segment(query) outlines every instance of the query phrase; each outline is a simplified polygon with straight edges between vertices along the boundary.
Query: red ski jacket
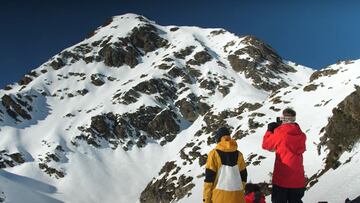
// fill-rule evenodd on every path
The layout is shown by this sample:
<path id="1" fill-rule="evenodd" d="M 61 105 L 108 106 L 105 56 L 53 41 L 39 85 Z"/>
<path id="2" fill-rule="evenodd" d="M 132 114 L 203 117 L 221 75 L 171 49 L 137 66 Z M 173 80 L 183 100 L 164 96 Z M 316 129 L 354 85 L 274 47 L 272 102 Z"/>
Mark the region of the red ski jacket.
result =
<path id="1" fill-rule="evenodd" d="M 305 144 L 306 140 L 306 136 L 301 130 L 298 124 L 294 123 L 285 123 L 274 129 L 274 132 L 268 131 L 264 134 L 262 147 L 267 150 L 276 152 L 276 157 L 272 180 L 273 184 L 286 188 L 305 188 L 305 178 L 303 162 L 303 157 L 302 155 L 306 149 Z"/>

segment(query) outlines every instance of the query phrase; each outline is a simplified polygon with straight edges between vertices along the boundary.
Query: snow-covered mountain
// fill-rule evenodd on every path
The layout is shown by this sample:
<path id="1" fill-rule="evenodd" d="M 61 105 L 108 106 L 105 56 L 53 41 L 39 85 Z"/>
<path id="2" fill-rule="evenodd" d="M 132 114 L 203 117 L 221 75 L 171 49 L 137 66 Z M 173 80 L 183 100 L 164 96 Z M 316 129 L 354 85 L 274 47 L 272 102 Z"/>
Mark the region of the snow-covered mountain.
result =
<path id="1" fill-rule="evenodd" d="M 19 82 L 5 87 L 0 94 L 0 202 L 60 202 L 201 202 L 206 155 L 215 145 L 212 137 L 218 126 L 230 127 L 247 162 L 250 182 L 261 183 L 265 190 L 269 186 L 275 155 L 261 149 L 262 138 L 268 123 L 274 121 L 284 107 L 292 107 L 298 112 L 298 122 L 307 136 L 307 150 L 304 156 L 305 171 L 310 183 L 303 202 L 314 202 L 325 200 L 332 202 L 343 202 L 346 197 L 354 198 L 360 194 L 360 180 L 358 144 L 360 136 L 360 89 L 357 85 L 360 80 L 360 61 L 342 61 L 318 71 L 284 60 L 268 45 L 252 36 L 238 36 L 222 29 L 207 29 L 196 27 L 161 26 L 143 17 L 132 13 L 112 18 L 81 42 L 64 50 L 36 69 L 25 75 Z"/>

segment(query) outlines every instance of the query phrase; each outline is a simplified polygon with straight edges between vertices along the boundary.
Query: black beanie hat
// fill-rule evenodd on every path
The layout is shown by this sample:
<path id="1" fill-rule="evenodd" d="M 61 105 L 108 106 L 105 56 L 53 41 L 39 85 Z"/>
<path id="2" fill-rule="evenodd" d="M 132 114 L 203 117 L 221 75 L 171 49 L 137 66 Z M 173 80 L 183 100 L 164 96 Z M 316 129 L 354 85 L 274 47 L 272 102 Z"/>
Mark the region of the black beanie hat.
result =
<path id="1" fill-rule="evenodd" d="M 230 135 L 230 133 L 228 129 L 229 128 L 223 127 L 222 127 L 218 129 L 215 135 L 215 139 L 217 143 L 221 141 L 221 137 L 222 137 L 226 135 Z"/>

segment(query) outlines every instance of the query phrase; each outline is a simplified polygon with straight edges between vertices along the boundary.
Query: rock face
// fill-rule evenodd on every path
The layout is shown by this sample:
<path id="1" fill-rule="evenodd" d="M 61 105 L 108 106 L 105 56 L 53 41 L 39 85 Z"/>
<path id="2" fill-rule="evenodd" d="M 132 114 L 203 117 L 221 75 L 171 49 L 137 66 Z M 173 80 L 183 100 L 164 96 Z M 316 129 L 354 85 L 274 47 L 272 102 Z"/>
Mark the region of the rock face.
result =
<path id="1" fill-rule="evenodd" d="M 360 141 L 360 108 L 360 88 L 356 85 L 356 90 L 344 99 L 337 107 L 332 110 L 333 115 L 329 120 L 327 125 L 321 131 L 321 133 L 325 132 L 324 133 L 320 140 L 318 147 L 318 153 L 320 153 L 322 147 L 326 147 L 326 154 L 325 165 L 323 169 L 319 170 L 319 172 L 311 176 L 308 180 L 308 184 L 310 187 L 317 183 L 320 177 L 326 173 L 330 169 L 336 169 L 343 164 L 351 161 L 350 157 L 345 163 L 341 163 L 339 160 L 343 153 L 346 151 L 350 152 L 354 147 L 356 143 Z"/>
<path id="2" fill-rule="evenodd" d="M 105 84 L 104 77 L 105 79 L 105 76 L 101 74 L 92 74 L 91 76 L 91 80 L 92 84 L 94 84 L 96 86 L 103 86 L 101 85 Z"/>
<path id="3" fill-rule="evenodd" d="M 30 83 L 33 79 L 32 78 L 28 76 L 24 76 L 18 83 L 20 85 L 26 85 Z"/>
<path id="4" fill-rule="evenodd" d="M 7 152 L 9 151 L 4 150 L 0 151 L 0 168 L 15 167 L 13 166 L 19 165 L 25 163 L 25 160 L 22 154 L 18 153 L 14 153 L 10 154 Z"/>
<path id="5" fill-rule="evenodd" d="M 254 82 L 254 86 L 263 89 L 267 91 L 274 91 L 278 89 L 283 87 L 287 87 L 289 85 L 284 81 L 279 78 L 277 74 L 282 73 L 295 72 L 295 69 L 287 65 L 283 62 L 281 57 L 268 45 L 259 40 L 252 36 L 248 36 L 243 39 L 243 43 L 248 44 L 245 47 L 237 50 L 233 53 L 228 55 L 228 59 L 233 69 L 238 72 L 244 73 L 246 78 L 251 78 Z M 276 83 L 270 81 L 269 79 L 280 79 L 280 81 Z M 252 58 L 241 58 L 242 55 L 248 55 Z M 265 66 L 260 64 L 268 62 Z"/>
<path id="6" fill-rule="evenodd" d="M 88 44 L 80 44 L 72 49 L 71 51 L 67 50 L 60 53 L 56 56 L 51 59 L 47 64 L 55 70 L 63 69 L 62 68 L 67 65 L 72 64 L 80 60 L 84 60 L 87 64 L 93 62 L 94 58 L 94 57 L 85 56 L 89 53 L 93 51 L 93 47 L 92 47 Z M 43 74 L 47 72 L 47 70 L 43 70 Z"/>
<path id="7" fill-rule="evenodd" d="M 200 101 L 200 98 L 197 97 L 193 94 L 191 94 L 186 97 L 176 102 L 176 105 L 179 109 L 183 117 L 187 120 L 191 122 L 193 122 L 197 119 L 199 115 L 204 115 L 210 108 L 211 107 L 207 104 Z"/>
<path id="8" fill-rule="evenodd" d="M 159 202 L 168 203 L 179 200 L 188 195 L 190 190 L 195 186 L 191 181 L 193 180 L 193 177 L 186 177 L 185 175 L 181 175 L 178 179 L 174 175 L 180 171 L 180 167 L 173 162 L 167 162 L 161 170 L 158 176 L 163 175 L 162 179 L 154 180 L 150 183 L 147 186 L 140 196 L 140 203 L 157 203 Z"/>
<path id="9" fill-rule="evenodd" d="M 148 139 L 161 140 L 161 144 L 172 141 L 180 130 L 176 114 L 167 109 L 162 110 L 158 107 L 143 106 L 133 113 L 128 113 L 121 115 L 110 113 L 95 116 L 91 118 L 90 128 L 80 127 L 79 128 L 83 133 L 75 138 L 73 142 L 76 146 L 79 140 L 84 140 L 89 144 L 98 147 L 104 146 L 102 144 L 102 140 L 106 140 L 111 147 L 115 149 L 120 145 L 126 150 L 130 149 L 134 144 L 138 147 L 144 147 L 146 144 Z"/>
<path id="10" fill-rule="evenodd" d="M 141 92 L 149 95 L 159 93 L 161 97 L 161 98 L 166 99 L 172 99 L 172 100 L 176 99 L 177 95 L 176 94 L 176 89 L 174 84 L 172 81 L 165 79 L 150 79 L 150 80 L 142 82 L 135 86 L 133 89 L 139 92 Z"/>
<path id="11" fill-rule="evenodd" d="M 123 94 L 120 89 L 120 92 L 115 94 L 113 97 L 113 103 L 118 103 L 128 105 L 132 103 L 133 103 L 137 102 L 139 97 L 140 97 L 140 94 L 136 91 L 134 89 L 130 89 L 130 90 L 124 93 Z"/>
<path id="12" fill-rule="evenodd" d="M 46 99 L 45 94 L 41 93 L 33 89 L 21 91 L 17 93 L 12 93 L 8 92 L 8 94 L 2 94 L 0 101 L 0 123 L 1 121 L 5 122 L 0 124 L 10 125 L 23 123 L 25 126 L 29 125 L 34 121 L 42 119 L 47 116 L 49 109 L 46 103 Z M 25 84 L 21 89 L 27 88 Z M 38 112 L 41 111 L 41 113 Z"/>
<path id="13" fill-rule="evenodd" d="M 325 130 L 325 134 L 321 137 L 321 145 L 326 146 L 329 151 L 326 162 L 328 168 L 336 168 L 338 165 L 338 160 L 344 151 L 350 151 L 354 146 L 360 139 L 360 87 L 357 86 L 356 91 L 355 91 L 344 99 L 338 106 L 338 107 L 333 109 L 333 114 L 324 130 Z"/>
<path id="14" fill-rule="evenodd" d="M 54 70 L 58 70 L 67 65 L 72 64 L 80 60 L 82 60 L 88 63 L 103 61 L 106 66 L 113 67 L 119 67 L 123 65 L 127 65 L 133 68 L 139 63 L 138 58 L 145 53 L 151 52 L 168 45 L 168 41 L 160 37 L 157 30 L 153 25 L 147 23 L 139 27 L 134 28 L 129 36 L 124 38 L 119 38 L 115 43 L 110 43 L 112 36 L 109 36 L 102 40 L 94 42 L 90 44 L 85 43 L 77 46 L 70 51 L 64 51 L 59 54 L 50 61 L 49 64 Z M 90 57 L 88 54 L 95 51 L 99 54 Z M 24 82 L 30 82 L 27 78 L 26 80 L 21 80 Z M 99 47 L 99 51 L 96 51 Z"/>
<path id="15" fill-rule="evenodd" d="M 138 63 L 137 59 L 136 59 L 139 54 L 140 53 L 137 53 L 133 47 L 130 47 L 122 48 L 121 44 L 115 43 L 116 44 L 108 45 L 104 46 L 99 52 L 99 56 L 104 60 L 105 65 L 109 66 L 110 67 L 119 67 L 123 65 L 124 64 L 128 65 L 132 67 L 136 66 Z"/>
<path id="16" fill-rule="evenodd" d="M 16 96 L 18 97 L 13 97 L 9 95 L 4 95 L 1 99 L 1 101 L 7 112 L 14 120 L 19 121 L 18 117 L 20 117 L 24 119 L 29 120 L 32 118 L 30 114 L 29 115 L 29 111 L 32 111 L 32 107 L 29 103 L 31 99 L 27 98 L 29 97 L 25 98 L 29 101 L 23 101 L 21 95 Z"/>
<path id="17" fill-rule="evenodd" d="M 61 145 L 54 146 L 50 143 L 44 140 L 43 139 L 42 144 L 48 146 L 46 147 L 51 148 L 53 149 L 49 151 L 44 154 L 40 154 L 38 157 L 38 162 L 39 160 L 38 166 L 40 170 L 47 174 L 51 177 L 53 177 L 57 179 L 64 178 L 66 174 L 65 169 L 59 166 L 60 163 L 67 163 L 68 161 L 67 153 Z"/>
<path id="18" fill-rule="evenodd" d="M 330 69 L 327 69 L 323 70 L 319 70 L 313 73 L 310 77 L 310 82 L 314 82 L 312 81 L 316 80 L 321 77 L 334 75 L 335 74 L 339 71 L 338 70 Z"/>
<path id="19" fill-rule="evenodd" d="M 163 136 L 165 139 L 165 141 L 171 142 L 175 137 L 180 128 L 176 120 L 177 117 L 176 114 L 169 110 L 163 110 L 153 118 L 153 120 L 149 122 L 147 128 L 150 136 L 156 140 L 161 139 Z"/>
<path id="20" fill-rule="evenodd" d="M 113 101 L 116 103 L 129 104 L 137 102 L 137 100 L 140 96 L 140 93 L 147 94 L 145 95 L 149 95 L 160 94 L 156 98 L 159 102 L 165 104 L 169 101 L 173 101 L 177 98 L 177 94 L 176 93 L 177 89 L 174 83 L 170 80 L 163 78 L 152 78 L 152 79 L 144 81 L 139 83 L 131 89 L 126 92 L 117 92 L 113 97 Z"/>
<path id="21" fill-rule="evenodd" d="M 202 52 L 198 52 L 194 55 L 194 59 L 189 60 L 188 63 L 188 64 L 193 65 L 200 65 L 204 64 L 212 59 L 212 56 L 206 51 L 200 51 Z"/>
<path id="22" fill-rule="evenodd" d="M 161 47 L 163 47 L 167 45 L 168 44 L 167 40 L 164 39 L 160 37 L 159 36 L 155 27 L 149 24 L 146 25 L 141 27 L 137 27 L 132 30 L 132 34 L 130 37 L 130 41 L 134 46 L 142 49 L 146 52 L 151 52 Z"/>
<path id="23" fill-rule="evenodd" d="M 195 46 L 191 46 L 187 47 L 183 49 L 182 49 L 178 52 L 174 52 L 174 56 L 177 58 L 181 59 L 185 59 L 185 57 L 191 54 L 195 48 Z"/>
<path id="24" fill-rule="evenodd" d="M 64 176 L 64 172 L 63 172 L 52 167 L 49 167 L 47 164 L 43 163 L 39 163 L 38 166 L 39 164 L 39 168 L 43 170 L 43 171 L 51 176 L 53 175 L 54 176 L 57 178 L 63 178 Z"/>
<path id="25" fill-rule="evenodd" d="M 56 59 L 50 63 L 50 65 L 54 70 L 58 70 L 65 66 L 66 65 L 64 61 L 62 60 L 64 59 L 58 58 Z"/>
<path id="26" fill-rule="evenodd" d="M 104 60 L 105 65 L 112 67 L 119 67 L 125 64 L 133 68 L 139 63 L 137 57 L 141 56 L 141 50 L 146 53 L 151 52 L 161 47 L 166 46 L 168 42 L 164 39 L 158 36 L 157 31 L 155 27 L 149 24 L 143 26 L 134 28 L 131 33 L 133 33 L 128 37 L 119 39 L 119 42 L 114 43 L 110 44 L 106 44 L 99 52 L 99 57 L 97 57 L 97 60 Z"/>

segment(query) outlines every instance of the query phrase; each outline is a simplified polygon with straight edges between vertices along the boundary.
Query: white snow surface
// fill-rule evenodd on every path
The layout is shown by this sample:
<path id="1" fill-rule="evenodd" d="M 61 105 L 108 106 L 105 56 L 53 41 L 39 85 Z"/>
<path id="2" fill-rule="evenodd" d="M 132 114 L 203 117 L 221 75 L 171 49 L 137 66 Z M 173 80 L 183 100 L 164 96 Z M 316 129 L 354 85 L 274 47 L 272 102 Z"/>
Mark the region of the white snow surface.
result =
<path id="1" fill-rule="evenodd" d="M 288 106 L 292 107 L 298 112 L 297 121 L 307 136 L 307 150 L 304 155 L 305 172 L 308 178 L 322 169 L 326 151 L 322 148 L 319 156 L 317 152 L 321 129 L 326 125 L 333 109 L 347 96 L 355 90 L 354 86 L 360 83 L 360 59 L 349 64 L 341 63 L 327 67 L 338 71 L 335 75 L 322 77 L 310 83 L 319 85 L 316 91 L 303 91 L 304 87 L 310 84 L 309 79 L 314 70 L 291 62 L 283 61 L 298 71 L 280 76 L 291 86 L 281 89 L 271 99 L 269 92 L 255 88 L 249 79 L 230 68 L 224 46 L 231 41 L 236 41 L 235 45 L 228 47 L 229 51 L 242 47 L 241 38 L 229 32 L 213 36 L 210 31 L 219 30 L 182 26 L 175 32 L 168 31 L 175 26 L 160 26 L 146 19 L 144 20 L 161 30 L 160 35 L 172 44 L 169 49 L 161 48 L 155 52 L 146 53 L 142 58 L 142 62 L 133 69 L 125 65 L 120 68 L 109 68 L 102 62 L 95 62 L 87 64 L 81 60 L 55 71 L 46 63 L 33 71 L 39 72 L 46 69 L 47 73 L 42 74 L 24 88 L 16 84 L 12 84 L 13 90 L 0 90 L 0 97 L 6 94 L 15 94 L 19 92 L 35 92 L 41 89 L 51 94 L 55 93 L 60 97 L 48 97 L 44 100 L 35 100 L 33 119 L 17 123 L 7 115 L 0 114 L 4 121 L 0 123 L 0 150 L 7 150 L 9 154 L 19 152 L 25 155 L 26 163 L 10 168 L 0 169 L 0 190 L 6 197 L 4 202 L 70 202 L 74 203 L 91 202 L 138 202 L 140 194 L 153 178 L 158 178 L 158 174 L 165 162 L 173 160 L 182 164 L 179 152 L 187 143 L 194 141 L 199 143 L 204 140 L 201 145 L 201 153 L 208 153 L 215 145 L 207 146 L 206 141 L 209 134 L 193 137 L 204 122 L 202 115 L 193 123 L 183 125 L 182 130 L 173 141 L 163 146 L 156 142 L 150 143 L 143 148 L 134 147 L 126 152 L 120 147 L 113 149 L 106 147 L 96 148 L 85 143 L 75 147 L 71 142 L 79 133 L 78 126 L 89 126 L 92 116 L 109 112 L 120 114 L 134 111 L 144 104 L 148 106 L 156 106 L 157 102 L 147 95 L 142 95 L 138 102 L 129 105 L 113 104 L 112 97 L 120 89 L 124 91 L 149 78 L 164 78 L 164 70 L 153 69 L 151 64 L 160 65 L 162 57 L 191 45 L 196 46 L 192 55 L 187 56 L 185 60 L 193 58 L 193 54 L 206 48 L 210 50 L 214 59 L 201 66 L 201 71 L 204 77 L 212 77 L 208 72 L 216 73 L 231 78 L 234 84 L 230 89 L 230 93 L 224 97 L 217 90 L 214 95 L 210 95 L 195 83 L 190 89 L 178 95 L 180 100 L 190 92 L 208 97 L 203 100 L 214 106 L 211 111 L 216 112 L 237 108 L 243 102 L 253 103 L 258 102 L 263 106 L 255 112 L 266 114 L 262 117 L 256 117 L 255 121 L 265 125 L 238 141 L 239 149 L 246 159 L 252 153 L 267 157 L 258 166 L 248 165 L 249 182 L 258 182 L 269 181 L 274 162 L 274 154 L 261 149 L 261 143 L 267 124 L 275 119 L 281 113 L 270 110 L 271 106 L 281 109 Z M 328 201 L 332 203 L 343 202 L 347 197 L 354 198 L 360 194 L 360 172 L 358 168 L 360 157 L 358 146 L 351 152 L 345 153 L 341 159 L 341 164 L 351 156 L 353 161 L 323 175 L 317 184 L 305 193 L 304 202 Z M 110 24 L 97 29 L 94 36 L 78 44 L 89 43 L 112 36 L 111 40 L 127 36 L 131 29 L 145 23 L 134 14 L 114 17 Z M 192 181 L 195 185 L 190 194 L 178 202 L 202 202 L 203 178 L 196 178 L 205 171 L 196 161 L 191 165 L 183 166 L 180 173 L 195 177 Z M 53 151 L 58 144 L 66 149 L 60 162 L 50 162 L 49 165 L 65 172 L 65 177 L 58 179 L 43 172 L 38 166 L 40 158 Z M 254 112 L 244 112 L 241 119 L 235 117 L 227 120 L 228 124 L 236 129 L 248 130 L 248 116 Z M 90 83 L 90 74 L 98 73 L 116 78 L 114 82 L 107 81 L 103 86 L 96 87 Z M 59 99 L 66 87 L 71 93 L 86 88 L 90 92 L 84 96 Z M 87 79 L 82 80 L 75 75 L 63 80 L 59 75 L 66 76 L 71 72 L 84 73 Z M 277 96 L 281 96 L 281 100 L 290 102 L 274 104 L 271 100 Z M 222 62 L 227 68 L 220 67 L 215 60 Z M 75 114 L 70 118 L 64 116 L 69 113 Z M 220 82 L 226 84 L 228 79 Z M 71 50 L 75 45 L 65 50 Z M 0 110 L 5 111 L 0 104 Z"/>

